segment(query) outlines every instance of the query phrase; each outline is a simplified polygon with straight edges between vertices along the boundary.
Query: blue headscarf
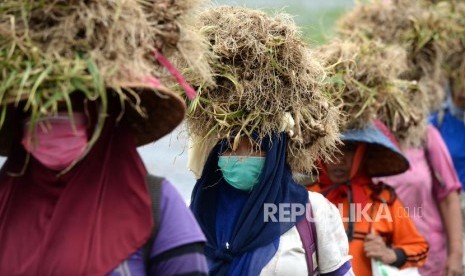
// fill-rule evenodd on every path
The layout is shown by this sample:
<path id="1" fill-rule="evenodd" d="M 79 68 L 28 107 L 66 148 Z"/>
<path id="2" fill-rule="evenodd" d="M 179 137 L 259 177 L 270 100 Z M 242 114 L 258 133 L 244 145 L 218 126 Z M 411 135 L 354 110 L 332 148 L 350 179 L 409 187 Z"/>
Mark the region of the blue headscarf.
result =
<path id="1" fill-rule="evenodd" d="M 262 150 L 266 152 L 266 159 L 264 168 L 258 183 L 251 192 L 239 191 L 226 183 L 218 166 L 218 158 L 228 147 L 228 141 L 224 140 L 218 143 L 212 150 L 205 165 L 201 178 L 197 182 L 193 191 L 191 208 L 207 238 L 206 254 L 209 261 L 210 275 L 257 275 L 275 254 L 279 244 L 279 237 L 295 225 L 304 215 L 300 216 L 293 222 L 265 222 L 264 215 L 264 203 L 273 203 L 277 205 L 284 203 L 291 203 L 306 204 L 308 200 L 308 193 L 304 187 L 294 182 L 290 168 L 286 161 L 287 135 L 282 133 L 263 140 Z"/>

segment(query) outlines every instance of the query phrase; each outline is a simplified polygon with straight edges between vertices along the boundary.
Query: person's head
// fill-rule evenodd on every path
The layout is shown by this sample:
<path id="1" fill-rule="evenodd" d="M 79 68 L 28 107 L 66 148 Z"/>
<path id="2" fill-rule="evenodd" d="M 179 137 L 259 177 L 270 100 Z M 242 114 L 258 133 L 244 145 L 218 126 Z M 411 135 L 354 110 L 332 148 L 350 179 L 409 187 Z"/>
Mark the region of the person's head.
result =
<path id="1" fill-rule="evenodd" d="M 94 134 L 98 118 L 98 111 L 100 107 L 100 102 L 86 100 L 85 95 L 79 92 L 75 92 L 70 95 L 70 102 L 60 100 L 56 102 L 56 112 L 45 115 L 36 120 L 31 112 L 23 112 L 21 119 L 22 130 L 20 134 L 20 142 L 27 153 L 28 153 L 48 169 L 59 171 L 63 170 L 83 159 L 88 152 L 90 146 L 89 142 Z M 111 100 L 108 103 L 108 116 L 106 120 L 116 115 L 110 115 L 110 112 L 115 113 L 114 107 L 120 107 Z"/>
<path id="2" fill-rule="evenodd" d="M 341 184 L 351 181 L 356 181 L 373 177 L 382 177 L 400 174 L 409 169 L 409 162 L 396 145 L 396 143 L 389 133 L 384 134 L 383 132 L 388 131 L 387 127 L 381 127 L 380 122 L 369 125 L 364 128 L 350 129 L 342 133 L 341 138 L 344 144 L 339 148 L 340 153 L 336 155 L 332 162 L 324 162 L 320 168 L 323 177 L 320 179 L 324 182 L 329 181 L 333 183 L 322 183 L 324 184 Z"/>
<path id="3" fill-rule="evenodd" d="M 72 103 L 72 112 L 70 113 L 66 102 L 58 102 L 57 110 L 57 114 L 46 116 L 38 120 L 33 122 L 30 116 L 24 117 L 22 136 L 21 142 L 25 150 L 46 167 L 50 169 L 60 171 L 65 169 L 82 156 L 88 144 L 89 138 L 88 128 L 89 128 L 88 120 L 84 113 L 84 105 L 82 100 L 74 100 Z"/>
<path id="4" fill-rule="evenodd" d="M 464 81 L 460 81 L 460 82 L 455 81 L 454 83 L 453 81 L 452 94 L 452 100 L 455 106 L 459 107 L 460 108 L 465 108 L 465 85 Z"/>
<path id="5" fill-rule="evenodd" d="M 335 156 L 332 162 L 325 163 L 326 168 L 329 179 L 334 183 L 338 184 L 347 182 L 350 180 L 352 167 L 353 167 L 354 156 L 359 144 L 352 142 L 346 142 L 341 146 L 339 148 L 339 152 Z"/>
<path id="6" fill-rule="evenodd" d="M 221 170 L 224 178 L 230 185 L 237 189 L 245 191 L 250 191 L 258 182 L 264 167 L 266 152 L 254 146 L 248 138 L 241 137 L 236 149 L 232 149 L 232 145 L 219 157 L 218 166 Z"/>

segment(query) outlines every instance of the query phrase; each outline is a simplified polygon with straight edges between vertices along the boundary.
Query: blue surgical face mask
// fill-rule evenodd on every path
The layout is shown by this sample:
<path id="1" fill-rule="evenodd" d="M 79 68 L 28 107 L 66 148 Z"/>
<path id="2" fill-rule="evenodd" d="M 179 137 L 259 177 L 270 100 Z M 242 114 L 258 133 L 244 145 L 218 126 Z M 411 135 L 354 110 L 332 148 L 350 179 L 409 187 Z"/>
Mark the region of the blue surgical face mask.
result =
<path id="1" fill-rule="evenodd" d="M 265 157 L 247 156 L 220 156 L 218 161 L 218 165 L 222 172 L 224 179 L 232 186 L 237 189 L 245 191 L 249 191 L 258 183 L 260 175 L 264 167 L 265 163 Z"/>

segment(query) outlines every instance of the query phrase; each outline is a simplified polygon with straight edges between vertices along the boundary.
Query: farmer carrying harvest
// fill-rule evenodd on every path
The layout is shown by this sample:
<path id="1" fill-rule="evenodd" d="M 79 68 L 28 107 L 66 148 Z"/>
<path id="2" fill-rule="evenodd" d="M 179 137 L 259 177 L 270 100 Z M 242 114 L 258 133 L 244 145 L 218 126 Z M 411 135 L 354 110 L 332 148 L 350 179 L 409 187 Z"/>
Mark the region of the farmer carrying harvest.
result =
<path id="1" fill-rule="evenodd" d="M 388 4 L 377 2 L 359 5 L 341 19 L 339 32 L 353 41 L 364 39 L 381 40 L 388 45 L 402 47 L 406 51 L 407 59 L 395 58 L 399 82 L 409 80 L 413 83 L 401 89 L 402 94 L 397 99 L 405 99 L 399 104 L 377 100 L 381 106 L 376 116 L 386 124 L 399 142 L 401 148 L 411 165 L 410 170 L 397 176 L 382 179 L 382 181 L 392 186 L 405 206 L 411 210 L 422 209 L 422 215 L 411 216 L 419 231 L 426 239 L 430 245 L 429 256 L 424 266 L 420 268 L 421 275 L 462 275 L 462 261 L 463 251 L 461 245 L 461 222 L 459 196 L 461 186 L 455 170 L 448 150 L 441 136 L 432 124 L 426 123 L 429 113 L 439 108 L 445 96 L 444 84 L 445 77 L 453 71 L 458 72 L 459 64 L 446 61 L 463 56 L 463 47 L 459 37 L 463 37 L 464 25 L 463 3 L 456 4 L 451 1 L 438 1 L 434 4 L 429 1 L 412 1 L 398 0 Z M 460 140 L 454 133 L 453 143 Z M 450 152 L 461 155 L 461 151 Z M 388 60 L 384 65 L 390 65 Z"/>
<path id="2" fill-rule="evenodd" d="M 429 245 L 418 232 L 410 218 L 399 211 L 404 207 L 391 187 L 381 184 L 375 185 L 371 177 L 393 175 L 406 171 L 409 167 L 408 162 L 396 147 L 373 123 L 379 109 L 386 104 L 402 102 L 403 93 L 400 88 L 409 83 L 398 80 L 396 67 L 405 57 L 405 53 L 401 48 L 388 46 L 376 41 L 367 41 L 358 44 L 350 41 L 336 40 L 326 45 L 320 46 L 317 51 L 319 57 L 328 71 L 327 91 L 342 102 L 342 109 L 347 119 L 341 127 L 344 131 L 342 137 L 343 145 L 339 148 L 340 152 L 329 162 L 322 161 L 318 169 L 319 173 L 318 181 L 313 185 L 309 186 L 309 190 L 320 192 L 340 209 L 349 241 L 349 251 L 353 258 L 353 267 L 356 275 L 373 275 L 372 270 L 377 268 L 371 264 L 378 262 L 401 268 L 421 266 L 425 261 Z M 383 99 L 385 104 L 376 104 Z"/>
<path id="3" fill-rule="evenodd" d="M 190 152 L 190 166 L 199 178 L 193 192 L 191 208 L 207 238 L 206 253 L 211 275 L 310 275 L 332 273 L 336 275 L 352 275 L 347 239 L 337 209 L 319 194 L 308 192 L 293 180 L 293 173 L 310 170 L 316 159 L 327 157 L 337 141 L 338 110 L 322 93 L 321 86 L 325 74 L 301 39 L 294 22 L 285 14 L 267 15 L 261 11 L 237 7 L 220 6 L 208 10 L 201 14 L 202 27 L 217 59 L 212 62 L 216 86 L 200 88 L 199 98 L 189 106 L 188 124 L 193 146 Z M 286 207 L 297 210 L 287 215 L 279 210 Z"/>
<path id="4" fill-rule="evenodd" d="M 8 158 L 0 172 L 0 275 L 205 275 L 207 271 L 206 260 L 202 252 L 205 239 L 192 214 L 169 181 L 150 178 L 150 194 L 147 185 L 147 171 L 135 147 L 152 142 L 167 134 L 183 120 L 186 109 L 184 100 L 161 84 L 169 82 L 163 68 L 152 55 L 169 67 L 162 53 L 182 64 L 197 64 L 182 57 L 181 52 L 190 57 L 204 54 L 191 47 L 186 50 L 185 43 L 199 45 L 203 43 L 197 36 L 186 36 L 187 31 L 180 22 L 193 6 L 187 1 L 20 1 L 2 1 L 0 8 L 0 82 L 2 86 L 0 94 L 0 153 Z M 208 64 L 198 64 L 198 70 L 208 68 Z"/>

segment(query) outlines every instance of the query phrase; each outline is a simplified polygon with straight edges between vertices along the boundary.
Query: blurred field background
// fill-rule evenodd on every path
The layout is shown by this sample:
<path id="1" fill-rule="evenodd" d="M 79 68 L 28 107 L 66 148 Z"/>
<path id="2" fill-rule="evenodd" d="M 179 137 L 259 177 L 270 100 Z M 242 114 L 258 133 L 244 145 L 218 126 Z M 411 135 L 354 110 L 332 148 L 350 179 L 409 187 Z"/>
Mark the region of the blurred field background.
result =
<path id="1" fill-rule="evenodd" d="M 239 5 L 254 8 L 260 8 L 272 13 L 276 11 L 283 11 L 295 16 L 295 20 L 302 29 L 305 39 L 312 45 L 316 45 L 324 43 L 332 34 L 334 23 L 341 14 L 352 6 L 354 0 L 242 0 L 238 1 L 234 0 L 220 0 L 215 3 L 230 5 Z M 189 202 L 192 189 L 195 183 L 195 180 L 191 172 L 186 168 L 187 158 L 187 140 L 185 132 L 181 126 L 174 132 L 155 143 L 139 148 L 139 151 L 150 173 L 166 177 L 173 183 L 186 201 Z M 0 157 L 0 167 L 6 159 Z"/>
<path id="2" fill-rule="evenodd" d="M 302 30 L 307 41 L 312 45 L 317 45 L 325 42 L 332 34 L 334 24 L 338 17 L 345 11 L 353 6 L 354 0 L 219 0 L 215 3 L 229 5 L 239 5 L 254 8 L 259 8 L 270 12 L 283 11 L 295 16 L 295 20 Z"/>

